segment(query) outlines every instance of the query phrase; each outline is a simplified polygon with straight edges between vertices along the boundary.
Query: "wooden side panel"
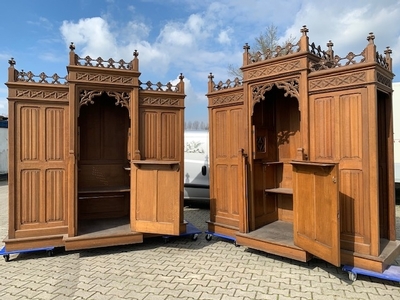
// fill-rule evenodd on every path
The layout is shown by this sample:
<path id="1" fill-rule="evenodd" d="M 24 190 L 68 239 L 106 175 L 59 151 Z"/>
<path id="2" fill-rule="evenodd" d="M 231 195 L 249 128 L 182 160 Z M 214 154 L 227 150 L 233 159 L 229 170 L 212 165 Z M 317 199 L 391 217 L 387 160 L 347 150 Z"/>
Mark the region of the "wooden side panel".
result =
<path id="1" fill-rule="evenodd" d="M 21 175 L 20 198 L 17 206 L 20 213 L 20 222 L 19 222 L 21 226 L 28 224 L 36 223 L 40 222 L 40 210 L 41 206 L 40 199 L 41 194 L 40 192 L 41 174 L 40 170 L 30 169 L 32 170 L 22 170 Z"/>
<path id="2" fill-rule="evenodd" d="M 65 213 L 64 209 L 67 204 L 67 200 L 65 197 L 65 191 L 67 179 L 66 178 L 66 171 L 62 169 L 48 169 L 46 172 L 46 196 L 45 200 L 46 210 L 45 222 L 57 221 L 61 221 L 65 218 Z"/>
<path id="3" fill-rule="evenodd" d="M 362 131 L 362 98 L 360 93 L 350 93 L 348 94 L 340 95 L 339 100 L 339 108 L 340 138 L 339 142 L 340 148 L 340 153 L 341 159 L 345 160 L 350 159 L 358 161 L 362 158 Z"/>
<path id="4" fill-rule="evenodd" d="M 365 129 L 368 125 L 365 116 L 366 107 L 362 105 L 366 94 L 363 89 L 359 89 L 330 93 L 311 97 L 310 114 L 310 159 L 323 162 L 339 162 L 339 175 L 340 179 L 339 192 L 341 219 L 341 248 L 366 254 L 370 254 L 370 221 L 369 196 L 364 191 L 368 182 L 368 167 L 366 169 L 368 148 L 367 144 L 368 140 Z"/>
<path id="5" fill-rule="evenodd" d="M 325 161 L 334 159 L 334 153 L 335 123 L 334 124 L 335 118 L 335 99 L 331 96 L 314 99 L 313 111 L 311 114 L 313 117 L 313 125 L 311 129 L 311 147 L 314 151 L 314 157 L 311 158 L 315 161 Z"/>
<path id="6" fill-rule="evenodd" d="M 366 181 L 368 169 L 364 167 L 364 152 L 367 148 L 363 146 L 366 141 L 365 134 L 367 132 L 363 127 L 367 125 L 363 123 L 363 108 L 362 103 L 363 95 L 362 91 L 348 91 L 350 92 L 338 94 L 339 108 L 339 128 L 340 136 L 338 145 L 340 156 L 340 179 L 341 229 L 342 248 L 360 253 L 370 254 L 370 221 L 369 198 L 368 194 L 364 193 L 368 181 Z"/>
<path id="7" fill-rule="evenodd" d="M 68 130 L 68 110 L 66 106 L 61 105 L 35 104 L 16 104 L 15 129 L 16 155 L 15 164 L 16 168 L 15 189 L 16 200 L 15 205 L 15 238 L 43 235 L 46 229 L 51 230 L 52 234 L 56 234 L 53 227 L 57 227 L 60 234 L 65 232 L 60 226 L 66 226 L 67 222 L 67 152 Z"/>
<path id="8" fill-rule="evenodd" d="M 343 241 L 343 246 L 350 249 L 360 251 L 361 244 L 365 243 L 364 238 L 368 233 L 364 231 L 369 227 L 368 221 L 365 220 L 363 216 L 367 214 L 368 208 L 361 200 L 364 193 L 363 192 L 363 175 L 361 171 L 357 170 L 342 170 L 340 173 L 341 182 L 340 180 L 340 209 L 342 218 L 341 223 L 341 233 Z"/>
<path id="9" fill-rule="evenodd" d="M 161 138 L 160 136 L 161 142 L 161 160 L 174 160 L 178 158 L 180 153 L 179 148 L 179 139 L 177 134 L 178 132 L 178 117 L 176 113 L 172 112 L 162 112 L 161 115 Z"/>
<path id="10" fill-rule="evenodd" d="M 293 196 L 295 217 L 294 224 L 294 243 L 305 250 L 337 266 L 340 266 L 340 244 L 339 221 L 339 208 L 338 193 L 339 191 L 337 183 L 338 177 L 337 166 L 333 165 L 329 166 L 323 166 L 310 163 L 308 164 L 294 164 L 294 175 Z"/>
<path id="11" fill-rule="evenodd" d="M 149 159 L 158 159 L 158 151 L 157 151 L 159 143 L 158 134 L 157 129 L 159 128 L 158 119 L 158 115 L 156 111 L 144 111 L 142 117 L 141 131 L 142 135 L 141 142 L 142 147 L 141 152 L 142 157 Z M 146 131 L 144 133 L 144 127 Z"/>

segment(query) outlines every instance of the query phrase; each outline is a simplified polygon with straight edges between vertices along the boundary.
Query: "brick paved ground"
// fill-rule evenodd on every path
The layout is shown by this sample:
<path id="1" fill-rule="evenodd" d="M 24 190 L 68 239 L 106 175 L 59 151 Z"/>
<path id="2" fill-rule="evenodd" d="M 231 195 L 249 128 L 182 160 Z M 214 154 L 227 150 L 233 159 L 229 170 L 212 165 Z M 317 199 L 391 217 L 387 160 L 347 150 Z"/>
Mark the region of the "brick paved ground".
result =
<path id="1" fill-rule="evenodd" d="M 143 244 L 68 252 L 58 249 L 53 257 L 47 257 L 45 253 L 36 253 L 12 255 L 10 262 L 0 261 L 0 299 L 172 299 L 324 299 L 400 299 L 400 284 L 359 275 L 358 280 L 352 283 L 348 278 L 347 273 L 320 260 L 315 259 L 308 263 L 302 263 L 241 247 L 236 247 L 230 242 L 215 237 L 208 243 L 202 233 L 196 242 L 188 238 L 173 238 L 166 244 L 162 238 L 147 239 Z M 207 208 L 185 208 L 185 218 L 205 232 L 209 212 Z M 7 182 L 0 182 L 0 239 L 7 235 Z M 400 225 L 400 207 L 397 207 L 397 220 Z M 396 263 L 400 265 L 400 256 Z M 400 232 L 398 225 L 398 237 Z"/>

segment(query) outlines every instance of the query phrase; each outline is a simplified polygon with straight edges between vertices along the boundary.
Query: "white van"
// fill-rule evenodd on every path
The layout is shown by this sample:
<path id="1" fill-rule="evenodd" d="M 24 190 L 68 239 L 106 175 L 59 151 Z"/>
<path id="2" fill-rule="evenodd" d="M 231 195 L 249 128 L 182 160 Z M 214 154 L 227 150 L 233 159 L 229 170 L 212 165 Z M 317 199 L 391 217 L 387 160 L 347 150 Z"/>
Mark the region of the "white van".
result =
<path id="1" fill-rule="evenodd" d="M 209 200 L 210 195 L 209 192 L 209 135 L 207 130 L 184 131 L 184 198 L 187 200 Z"/>

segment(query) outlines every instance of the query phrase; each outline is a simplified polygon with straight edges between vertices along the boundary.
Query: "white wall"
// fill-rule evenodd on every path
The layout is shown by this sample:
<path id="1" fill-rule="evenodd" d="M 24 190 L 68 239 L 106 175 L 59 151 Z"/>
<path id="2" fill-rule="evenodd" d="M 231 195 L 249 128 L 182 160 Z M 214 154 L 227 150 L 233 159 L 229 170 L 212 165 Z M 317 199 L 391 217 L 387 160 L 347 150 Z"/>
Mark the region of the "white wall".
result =
<path id="1" fill-rule="evenodd" d="M 0 174 L 4 174 L 8 173 L 8 128 L 1 128 L 0 126 Z"/>
<path id="2" fill-rule="evenodd" d="M 395 172 L 395 182 L 400 183 L 400 82 L 395 82 L 397 83 L 393 83 L 393 119 L 394 141 L 394 152 Z"/>

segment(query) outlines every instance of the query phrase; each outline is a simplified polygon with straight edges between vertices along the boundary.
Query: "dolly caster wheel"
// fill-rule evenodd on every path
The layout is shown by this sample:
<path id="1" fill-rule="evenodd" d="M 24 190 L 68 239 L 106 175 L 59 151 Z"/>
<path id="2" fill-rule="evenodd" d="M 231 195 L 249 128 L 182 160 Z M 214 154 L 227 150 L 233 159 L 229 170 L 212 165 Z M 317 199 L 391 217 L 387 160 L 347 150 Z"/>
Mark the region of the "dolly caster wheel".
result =
<path id="1" fill-rule="evenodd" d="M 348 272 L 349 277 L 349 281 L 350 280 L 354 282 L 357 280 L 357 274 L 352 272 Z"/>
<path id="2" fill-rule="evenodd" d="M 212 235 L 211 234 L 207 234 L 205 238 L 207 241 L 211 241 L 212 237 Z"/>

